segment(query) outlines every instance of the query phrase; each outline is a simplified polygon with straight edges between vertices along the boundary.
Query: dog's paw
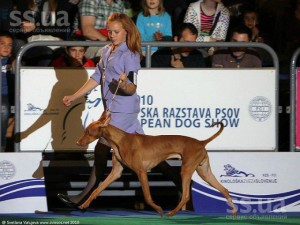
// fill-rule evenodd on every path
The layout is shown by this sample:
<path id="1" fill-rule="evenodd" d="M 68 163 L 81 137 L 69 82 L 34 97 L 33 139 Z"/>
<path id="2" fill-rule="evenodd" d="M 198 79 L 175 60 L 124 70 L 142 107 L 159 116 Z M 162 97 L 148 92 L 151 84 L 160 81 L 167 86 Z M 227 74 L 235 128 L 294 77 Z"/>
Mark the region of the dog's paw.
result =
<path id="1" fill-rule="evenodd" d="M 233 208 L 235 209 L 232 209 L 233 218 L 236 219 L 238 214 L 238 213 L 237 209 Z"/>
<path id="2" fill-rule="evenodd" d="M 89 207 L 90 203 L 91 203 L 90 198 L 88 199 L 80 205 L 77 207 L 82 210 L 83 210 Z"/>
<path id="3" fill-rule="evenodd" d="M 85 204 L 84 202 L 83 204 L 78 206 L 79 209 L 84 210 L 88 208 L 89 207 L 89 203 Z"/>
<path id="4" fill-rule="evenodd" d="M 170 217 L 176 214 L 172 211 L 169 212 L 165 215 L 169 217 Z"/>
<path id="5" fill-rule="evenodd" d="M 161 216 L 165 215 L 164 214 L 164 213 L 163 209 L 159 206 L 156 208 L 155 209 L 160 215 Z"/>

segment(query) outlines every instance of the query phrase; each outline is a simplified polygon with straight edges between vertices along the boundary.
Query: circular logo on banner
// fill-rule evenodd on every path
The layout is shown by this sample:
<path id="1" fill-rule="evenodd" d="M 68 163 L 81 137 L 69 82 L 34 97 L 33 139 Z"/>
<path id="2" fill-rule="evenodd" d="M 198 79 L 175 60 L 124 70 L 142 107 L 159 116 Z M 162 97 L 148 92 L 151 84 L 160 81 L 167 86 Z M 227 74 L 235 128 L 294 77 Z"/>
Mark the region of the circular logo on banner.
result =
<path id="1" fill-rule="evenodd" d="M 254 120 L 258 122 L 262 122 L 267 120 L 271 114 L 271 102 L 266 98 L 262 96 L 258 96 L 256 97 L 250 101 L 249 108 L 249 112 L 251 116 Z"/>
<path id="2" fill-rule="evenodd" d="M 15 166 L 10 162 L 5 160 L 6 161 L 1 161 L 0 164 L 0 178 L 5 179 L 3 180 L 8 180 L 12 178 L 12 176 L 13 178 L 16 172 Z"/>

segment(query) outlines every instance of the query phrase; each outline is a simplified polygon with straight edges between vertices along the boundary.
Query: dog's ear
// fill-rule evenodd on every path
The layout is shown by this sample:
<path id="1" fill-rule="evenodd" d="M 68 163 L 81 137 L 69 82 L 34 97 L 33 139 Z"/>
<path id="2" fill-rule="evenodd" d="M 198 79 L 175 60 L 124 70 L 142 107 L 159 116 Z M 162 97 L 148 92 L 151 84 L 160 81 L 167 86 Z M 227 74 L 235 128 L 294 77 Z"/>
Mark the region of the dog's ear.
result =
<path id="1" fill-rule="evenodd" d="M 103 123 L 102 122 L 100 126 L 104 127 L 108 126 L 111 120 L 111 114 L 109 114 L 106 118 Z"/>
<path id="2" fill-rule="evenodd" d="M 109 122 L 110 124 L 111 118 L 111 114 L 109 110 L 107 108 L 102 114 L 98 121 L 100 122 L 100 127 L 104 127 L 108 126 Z"/>

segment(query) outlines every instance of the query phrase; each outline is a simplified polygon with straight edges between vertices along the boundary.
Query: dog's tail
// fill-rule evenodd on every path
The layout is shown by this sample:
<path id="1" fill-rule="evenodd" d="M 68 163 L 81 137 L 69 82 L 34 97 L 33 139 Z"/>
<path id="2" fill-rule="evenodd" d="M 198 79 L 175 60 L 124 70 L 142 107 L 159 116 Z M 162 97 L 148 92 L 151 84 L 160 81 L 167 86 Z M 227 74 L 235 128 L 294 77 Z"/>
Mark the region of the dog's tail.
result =
<path id="1" fill-rule="evenodd" d="M 220 125 L 221 127 L 218 132 L 217 132 L 209 138 L 203 141 L 204 143 L 205 141 L 205 145 L 207 144 L 217 137 L 221 134 L 224 128 L 224 124 L 221 122 L 217 122 L 213 124 L 209 127 L 214 127 L 216 125 Z"/>

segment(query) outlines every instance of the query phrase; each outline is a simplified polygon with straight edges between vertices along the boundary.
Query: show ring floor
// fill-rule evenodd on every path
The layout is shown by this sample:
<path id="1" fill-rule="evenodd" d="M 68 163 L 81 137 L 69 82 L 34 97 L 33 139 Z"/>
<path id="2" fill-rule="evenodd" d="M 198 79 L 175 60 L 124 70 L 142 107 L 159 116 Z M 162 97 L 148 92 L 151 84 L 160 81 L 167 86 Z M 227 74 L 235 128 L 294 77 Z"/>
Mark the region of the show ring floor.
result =
<path id="1" fill-rule="evenodd" d="M 44 212 L 39 212 L 27 214 L 0 214 L 0 219 L 1 225 L 9 225 L 7 224 L 15 225 L 20 224 L 24 225 L 29 224 L 67 224 L 90 225 L 134 225 L 145 224 L 156 225 L 177 224 L 192 225 L 196 224 L 215 225 L 229 224 L 242 225 L 251 225 L 255 224 L 268 225 L 296 225 L 300 224 L 300 213 L 288 213 L 258 214 L 246 214 L 240 215 L 235 219 L 230 215 L 202 215 L 189 211 L 181 211 L 172 217 L 163 216 L 163 218 L 153 211 L 141 211 L 117 209 L 105 210 L 95 210 L 91 209 L 84 211 L 68 210 L 64 210 Z"/>

